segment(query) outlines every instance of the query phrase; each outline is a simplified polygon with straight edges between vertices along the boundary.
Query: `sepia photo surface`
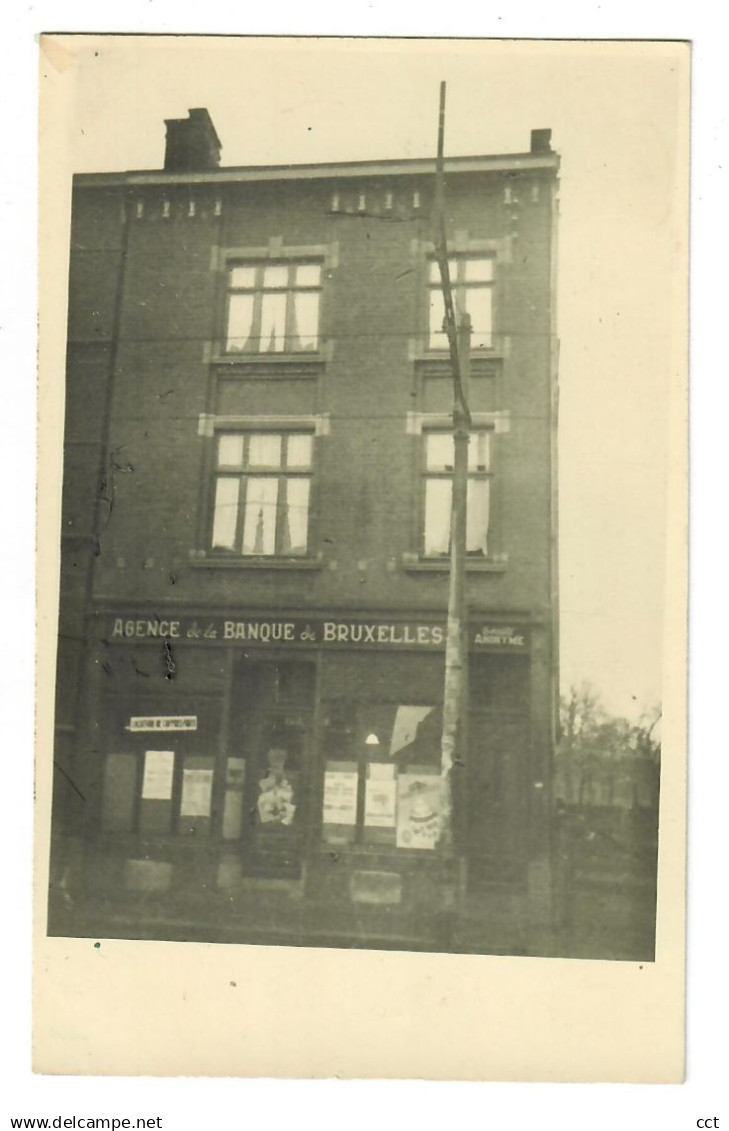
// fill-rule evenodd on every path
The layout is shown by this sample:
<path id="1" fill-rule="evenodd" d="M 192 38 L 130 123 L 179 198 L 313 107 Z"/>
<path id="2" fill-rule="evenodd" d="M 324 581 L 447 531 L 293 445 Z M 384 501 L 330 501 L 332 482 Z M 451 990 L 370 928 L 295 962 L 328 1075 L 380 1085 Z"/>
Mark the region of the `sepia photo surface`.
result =
<path id="1" fill-rule="evenodd" d="M 36 1016 L 38 1070 L 69 1072 L 667 1081 L 681 1078 L 683 1002 L 685 467 L 688 49 L 685 44 L 45 36 L 41 43 L 41 474 L 40 541 L 48 577 L 40 602 Z"/>

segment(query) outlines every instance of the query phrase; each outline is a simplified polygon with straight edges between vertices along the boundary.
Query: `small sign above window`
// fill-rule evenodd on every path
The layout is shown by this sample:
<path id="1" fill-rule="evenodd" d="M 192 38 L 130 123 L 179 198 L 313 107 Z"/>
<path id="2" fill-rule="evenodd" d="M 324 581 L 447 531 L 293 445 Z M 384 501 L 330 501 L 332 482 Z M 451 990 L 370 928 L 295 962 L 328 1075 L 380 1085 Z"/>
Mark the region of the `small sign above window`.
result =
<path id="1" fill-rule="evenodd" d="M 131 732 L 190 731 L 197 731 L 198 721 L 197 716 L 146 716 L 144 717 L 131 717 L 128 726 L 124 728 Z"/>

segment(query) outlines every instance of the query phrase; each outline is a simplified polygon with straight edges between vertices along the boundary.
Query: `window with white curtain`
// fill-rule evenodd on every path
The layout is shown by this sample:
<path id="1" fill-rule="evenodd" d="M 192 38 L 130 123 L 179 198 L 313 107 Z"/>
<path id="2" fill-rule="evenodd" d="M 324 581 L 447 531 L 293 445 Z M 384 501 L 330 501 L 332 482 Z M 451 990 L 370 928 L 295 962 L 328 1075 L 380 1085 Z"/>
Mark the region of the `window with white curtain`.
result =
<path id="1" fill-rule="evenodd" d="M 469 313 L 472 323 L 471 348 L 475 350 L 492 348 L 492 338 L 494 269 L 494 257 L 463 256 L 449 258 L 449 273 L 457 321 L 461 313 Z M 443 330 L 444 307 L 441 276 L 438 262 L 432 260 L 429 264 L 429 304 L 428 349 L 448 350 L 447 336 Z"/>
<path id="2" fill-rule="evenodd" d="M 452 432 L 429 430 L 423 433 L 424 455 L 423 469 L 424 489 L 423 551 L 425 557 L 445 557 L 450 551 L 451 518 L 454 454 L 454 444 Z M 490 496 L 492 471 L 492 429 L 472 431 L 469 438 L 468 461 L 467 515 L 467 555 L 486 557 L 489 551 Z"/>
<path id="3" fill-rule="evenodd" d="M 237 264 L 229 268 L 228 277 L 226 352 L 261 354 L 317 351 L 319 339 L 319 312 L 322 263 L 280 262 Z"/>
<path id="4" fill-rule="evenodd" d="M 212 550 L 246 557 L 301 556 L 307 554 L 313 441 L 312 432 L 224 432 L 216 437 L 215 475 L 211 543 Z"/>

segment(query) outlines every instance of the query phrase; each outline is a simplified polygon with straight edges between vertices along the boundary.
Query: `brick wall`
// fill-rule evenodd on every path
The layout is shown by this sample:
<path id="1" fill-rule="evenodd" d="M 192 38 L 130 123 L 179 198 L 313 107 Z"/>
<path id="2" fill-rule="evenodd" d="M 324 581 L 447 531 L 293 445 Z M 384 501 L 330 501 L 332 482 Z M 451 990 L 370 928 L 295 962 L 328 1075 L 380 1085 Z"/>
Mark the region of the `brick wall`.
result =
<path id="1" fill-rule="evenodd" d="M 325 182 L 223 187 L 176 196 L 159 188 L 136 191 L 130 205 L 129 240 L 117 352 L 109 447 L 114 504 L 102 534 L 95 595 L 104 599 L 320 606 L 443 607 L 447 575 L 404 570 L 402 556 L 418 551 L 419 438 L 406 433 L 407 412 L 449 410 L 451 396 L 448 375 L 433 383 L 431 363 L 413 363 L 426 320 L 423 243 L 430 236 L 428 186 L 420 183 L 421 209 L 412 209 L 412 189 L 404 180 L 385 185 L 364 180 L 356 188 Z M 471 602 L 495 610 L 545 608 L 549 605 L 550 472 L 549 201 L 544 184 L 533 201 L 537 176 L 531 172 L 518 192 L 519 205 L 504 203 L 505 175 L 457 175 L 448 186 L 449 226 L 463 239 L 509 241 L 509 259 L 498 267 L 497 330 L 506 335 L 503 359 L 497 356 L 488 377 L 473 365 L 473 400 L 475 409 L 510 413 L 510 432 L 496 437 L 495 521 L 500 525 L 499 549 L 509 556 L 506 570 L 469 576 Z M 323 555 L 323 569 L 311 571 L 218 571 L 194 567 L 189 552 L 205 548 L 202 514 L 206 508 L 211 439 L 198 434 L 198 416 L 203 414 L 330 413 L 330 435 L 317 437 L 313 549 Z M 209 358 L 219 352 L 225 282 L 221 248 L 265 247 L 275 237 L 285 246 L 318 245 L 334 250 L 333 264 L 326 272 L 321 312 L 326 362 L 269 380 L 247 364 L 211 366 Z M 77 192 L 77 252 L 73 253 L 71 323 L 75 346 L 70 365 L 69 415 L 78 431 L 90 440 L 99 418 L 92 375 L 109 363 L 90 342 L 107 342 L 118 271 L 120 198 L 94 188 Z M 357 204 L 360 188 L 367 200 L 367 214 L 343 211 Z M 78 495 L 70 480 L 79 463 L 77 452 L 69 463 L 68 496 Z M 383 213 L 385 191 L 393 193 L 394 215 Z M 335 191 L 340 197 L 338 213 L 329 211 Z M 520 178 L 508 179 L 513 195 Z"/>

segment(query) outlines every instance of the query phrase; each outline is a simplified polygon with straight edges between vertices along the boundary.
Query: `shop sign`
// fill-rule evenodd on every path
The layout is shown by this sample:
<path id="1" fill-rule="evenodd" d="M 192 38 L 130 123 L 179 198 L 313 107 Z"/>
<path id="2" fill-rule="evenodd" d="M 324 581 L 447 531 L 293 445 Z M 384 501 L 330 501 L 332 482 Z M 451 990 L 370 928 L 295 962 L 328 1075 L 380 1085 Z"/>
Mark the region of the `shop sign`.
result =
<path id="1" fill-rule="evenodd" d="M 197 716 L 146 716 L 144 717 L 131 717 L 128 725 L 125 729 L 131 732 L 143 732 L 196 731 L 198 723 Z"/>
<path id="2" fill-rule="evenodd" d="M 103 638 L 110 643 L 160 640 L 203 644 L 210 643 L 244 645 L 254 648 L 278 646 L 291 647 L 320 647 L 326 649 L 401 650 L 431 651 L 445 649 L 446 619 L 430 618 L 400 620 L 382 618 L 312 617 L 269 617 L 237 614 L 229 617 L 172 617 L 108 616 L 103 623 Z M 522 652 L 529 649 L 528 627 L 496 624 L 485 621 L 469 625 L 471 650 Z"/>

